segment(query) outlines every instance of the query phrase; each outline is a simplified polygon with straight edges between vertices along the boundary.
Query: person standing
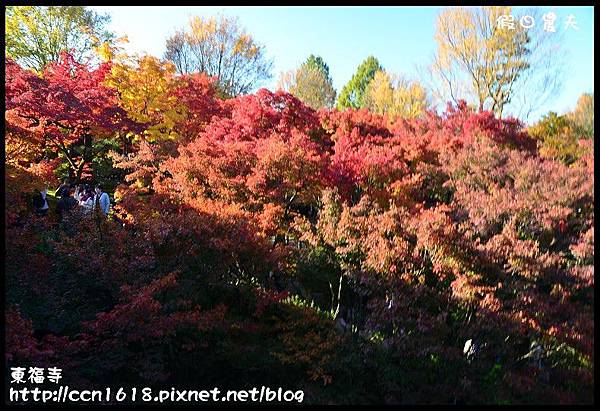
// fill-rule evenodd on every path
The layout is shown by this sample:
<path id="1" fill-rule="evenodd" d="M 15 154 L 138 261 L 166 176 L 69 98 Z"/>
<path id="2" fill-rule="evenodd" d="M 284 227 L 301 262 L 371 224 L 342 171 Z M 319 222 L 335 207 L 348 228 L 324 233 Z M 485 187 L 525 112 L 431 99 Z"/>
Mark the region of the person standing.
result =
<path id="1" fill-rule="evenodd" d="M 86 186 L 83 192 L 80 196 L 79 205 L 82 206 L 84 214 L 89 214 L 92 210 L 94 206 L 94 194 L 91 188 Z"/>
<path id="2" fill-rule="evenodd" d="M 78 204 L 77 200 L 73 196 L 73 189 L 70 187 L 63 191 L 63 196 L 59 201 L 57 205 L 57 210 L 59 215 L 60 223 L 60 227 L 70 236 L 75 235 L 76 231 L 75 225 L 73 223 L 73 217 L 71 212 Z"/>
<path id="3" fill-rule="evenodd" d="M 101 186 L 97 185 L 99 186 L 96 186 L 96 195 L 95 204 L 98 204 L 99 207 L 105 216 L 108 215 L 110 208 L 110 200 L 109 195 L 105 192 L 102 191 Z"/>
<path id="4" fill-rule="evenodd" d="M 78 184 L 75 190 L 74 196 L 75 200 L 79 203 L 81 201 L 82 197 L 84 194 L 84 185 L 82 184 Z"/>
<path id="5" fill-rule="evenodd" d="M 62 198 L 65 193 L 70 189 L 69 180 L 67 177 L 66 179 L 64 179 L 63 183 L 57 190 L 55 194 L 56 197 Z"/>
<path id="6" fill-rule="evenodd" d="M 71 188 L 67 186 L 67 190 L 63 190 L 63 194 L 61 198 L 57 204 L 57 210 L 61 218 L 76 205 L 78 204 L 71 194 L 72 194 Z"/>
<path id="7" fill-rule="evenodd" d="M 40 216 L 45 216 L 47 213 L 49 208 L 48 203 L 46 197 L 48 189 L 45 186 L 43 189 L 38 191 L 34 196 L 33 200 L 33 204 L 37 215 Z"/>

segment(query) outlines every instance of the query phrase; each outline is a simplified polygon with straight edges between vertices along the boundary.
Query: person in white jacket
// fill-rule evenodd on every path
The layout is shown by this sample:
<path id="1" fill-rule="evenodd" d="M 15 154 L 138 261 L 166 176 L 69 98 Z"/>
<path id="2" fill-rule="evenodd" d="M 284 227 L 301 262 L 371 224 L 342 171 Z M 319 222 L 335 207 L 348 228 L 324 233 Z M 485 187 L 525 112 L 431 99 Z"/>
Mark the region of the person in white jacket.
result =
<path id="1" fill-rule="evenodd" d="M 81 198 L 85 191 L 83 184 L 78 184 L 75 190 L 74 196 L 75 200 L 77 200 L 79 203 L 81 200 Z"/>
<path id="2" fill-rule="evenodd" d="M 94 206 L 94 202 L 95 198 L 94 193 L 91 188 L 87 187 L 84 191 L 80 196 L 79 200 L 79 204 L 82 208 L 85 214 L 89 214 L 92 210 Z"/>

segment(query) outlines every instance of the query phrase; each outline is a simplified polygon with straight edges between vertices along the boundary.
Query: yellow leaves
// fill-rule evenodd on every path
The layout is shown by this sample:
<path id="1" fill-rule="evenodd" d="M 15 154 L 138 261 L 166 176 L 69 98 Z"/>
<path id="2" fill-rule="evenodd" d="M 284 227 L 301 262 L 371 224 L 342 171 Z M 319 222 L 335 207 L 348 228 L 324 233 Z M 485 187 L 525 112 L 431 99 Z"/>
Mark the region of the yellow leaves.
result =
<path id="1" fill-rule="evenodd" d="M 427 97 L 425 89 L 418 83 L 414 82 L 406 82 L 395 89 L 393 97 L 394 101 L 392 115 L 395 118 L 415 118 L 423 114 L 427 107 Z"/>
<path id="2" fill-rule="evenodd" d="M 129 41 L 127 36 L 121 36 L 115 40 L 111 43 L 107 41 L 101 43 L 97 45 L 92 47 L 94 51 L 101 59 L 101 60 L 106 62 L 111 61 L 118 61 L 123 63 L 130 57 L 124 52 L 124 48 L 120 45 L 129 42 Z M 99 43 L 96 40 L 95 43 Z"/>
<path id="3" fill-rule="evenodd" d="M 18 134 L 19 133 L 5 132 L 5 164 L 24 165 L 34 162 L 33 161 L 39 150 L 39 146 L 36 142 L 29 138 L 24 138 L 26 137 Z"/>
<path id="4" fill-rule="evenodd" d="M 254 57 L 260 50 L 255 44 L 251 36 L 245 33 L 241 33 L 235 43 L 233 50 L 233 54 L 240 54 L 245 56 L 245 57 L 250 59 Z"/>
<path id="5" fill-rule="evenodd" d="M 129 40 L 127 35 L 125 35 L 118 37 L 115 41 L 115 43 L 120 44 L 125 43 L 129 43 Z"/>
<path id="6" fill-rule="evenodd" d="M 113 49 L 112 49 L 108 43 L 109 42 L 105 42 L 100 45 L 101 46 L 94 47 L 94 51 L 98 54 L 103 61 L 110 61 L 113 59 L 114 55 Z"/>
<path id="7" fill-rule="evenodd" d="M 513 84 L 521 73 L 529 68 L 527 47 L 530 40 L 524 28 L 518 23 L 519 17 L 511 15 L 511 7 L 487 7 L 454 8 L 448 9 L 439 15 L 437 22 L 437 29 L 434 37 L 438 46 L 438 50 L 433 70 L 452 89 L 464 88 L 460 92 L 463 99 L 467 93 L 476 98 L 480 108 L 493 110 L 497 115 L 501 115 L 504 106 L 510 102 Z M 498 28 L 498 20 L 505 16 L 513 16 L 511 29 L 507 30 Z"/>
<path id="8" fill-rule="evenodd" d="M 131 59 L 125 59 L 114 64 L 108 80 L 108 85 L 117 89 L 122 103 L 130 118 L 136 121 L 150 124 L 143 136 L 150 141 L 175 138 L 172 132 L 172 128 L 176 121 L 182 118 L 185 112 L 185 107 L 178 103 L 172 92 L 178 85 L 179 81 L 175 75 L 175 66 L 170 62 L 166 62 L 150 55 L 145 55 Z"/>
<path id="9" fill-rule="evenodd" d="M 201 45 L 207 50 L 214 50 L 225 55 L 228 41 L 233 41 L 231 52 L 235 55 L 242 55 L 247 58 L 252 58 L 261 50 L 255 44 L 251 36 L 241 30 L 238 35 L 237 20 L 221 16 L 218 19 L 214 17 L 207 19 L 196 16 L 190 19 L 190 32 L 185 35 L 190 44 Z"/>
<path id="10" fill-rule="evenodd" d="M 377 71 L 373 79 L 368 86 L 364 98 L 365 106 L 375 113 L 381 114 L 385 114 L 389 112 L 393 106 L 394 94 L 390 77 L 385 71 Z"/>
<path id="11" fill-rule="evenodd" d="M 200 43 L 205 41 L 212 37 L 217 31 L 217 22 L 215 18 L 206 19 L 196 16 L 192 17 L 190 22 L 191 32 L 188 38 L 191 43 Z"/>
<path id="12" fill-rule="evenodd" d="M 427 108 L 428 104 L 426 91 L 419 83 L 406 80 L 398 76 L 391 76 L 384 71 L 378 71 L 373 79 L 369 84 L 365 93 L 364 101 L 365 107 L 378 114 L 386 114 L 390 120 L 394 120 L 398 118 L 414 118 L 420 116 Z"/>

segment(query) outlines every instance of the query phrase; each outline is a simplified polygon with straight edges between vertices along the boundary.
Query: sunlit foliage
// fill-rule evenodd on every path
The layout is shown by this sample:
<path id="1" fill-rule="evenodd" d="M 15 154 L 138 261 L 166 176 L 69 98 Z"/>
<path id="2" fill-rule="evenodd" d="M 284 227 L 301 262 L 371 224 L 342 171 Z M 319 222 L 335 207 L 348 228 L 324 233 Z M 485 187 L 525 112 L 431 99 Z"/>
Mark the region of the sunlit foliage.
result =
<path id="1" fill-rule="evenodd" d="M 546 133 L 561 133 L 564 118 L 555 116 L 536 132 L 514 118 L 499 119 L 490 111 L 473 112 L 463 100 L 440 114 L 424 110 L 417 116 L 398 114 L 394 121 L 369 109 L 312 109 L 291 93 L 265 90 L 224 100 L 219 97 L 216 80 L 205 75 L 177 75 L 171 64 L 147 56 L 127 61 L 113 59 L 93 69 L 64 55 L 60 63 L 48 66 L 40 77 L 7 59 L 7 134 L 6 211 L 7 361 L 24 365 L 62 364 L 70 387 L 145 385 L 214 385 L 235 390 L 245 384 L 301 387 L 310 403 L 588 403 L 593 401 L 594 349 L 594 204 L 593 148 L 589 137 L 578 142 L 580 152 L 565 164 L 538 145 Z M 103 160 L 109 159 L 115 204 L 108 220 L 76 210 L 61 219 L 53 212 L 44 218 L 34 215 L 27 194 L 66 165 L 75 176 L 83 177 L 86 164 L 95 179 Z M 376 65 L 362 71 L 352 98 L 362 100 Z"/>

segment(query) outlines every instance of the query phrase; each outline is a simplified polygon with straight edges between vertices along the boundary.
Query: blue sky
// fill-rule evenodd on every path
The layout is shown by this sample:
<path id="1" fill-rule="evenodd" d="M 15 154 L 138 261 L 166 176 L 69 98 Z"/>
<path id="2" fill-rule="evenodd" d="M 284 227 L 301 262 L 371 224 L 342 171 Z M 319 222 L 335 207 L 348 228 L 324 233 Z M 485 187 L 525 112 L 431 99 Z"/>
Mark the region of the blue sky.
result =
<path id="1" fill-rule="evenodd" d="M 127 46 L 129 52 L 145 52 L 162 58 L 165 48 L 165 40 L 179 28 L 187 26 L 190 16 L 212 16 L 220 13 L 239 17 L 240 23 L 260 43 L 265 45 L 268 57 L 274 59 L 273 79 L 262 84 L 266 87 L 274 88 L 281 72 L 296 68 L 310 53 L 322 56 L 329 66 L 334 85 L 338 92 L 351 77 L 358 65 L 369 55 L 374 55 L 388 71 L 418 79 L 422 67 L 430 62 L 436 48 L 434 40 L 435 21 L 442 7 L 339 7 L 333 6 L 239 7 L 220 7 L 98 6 L 93 8 L 100 12 L 108 13 L 113 17 L 109 27 L 119 35 L 127 35 L 130 42 Z M 558 31 L 564 30 L 564 23 L 569 15 L 575 15 L 579 30 L 570 29 L 564 32 L 563 48 L 567 53 L 565 80 L 561 93 L 538 112 L 542 113 L 552 110 L 560 113 L 573 108 L 580 94 L 594 91 L 593 74 L 593 28 L 594 22 L 593 7 L 543 7 L 544 12 L 553 9 L 558 18 L 556 25 Z"/>

